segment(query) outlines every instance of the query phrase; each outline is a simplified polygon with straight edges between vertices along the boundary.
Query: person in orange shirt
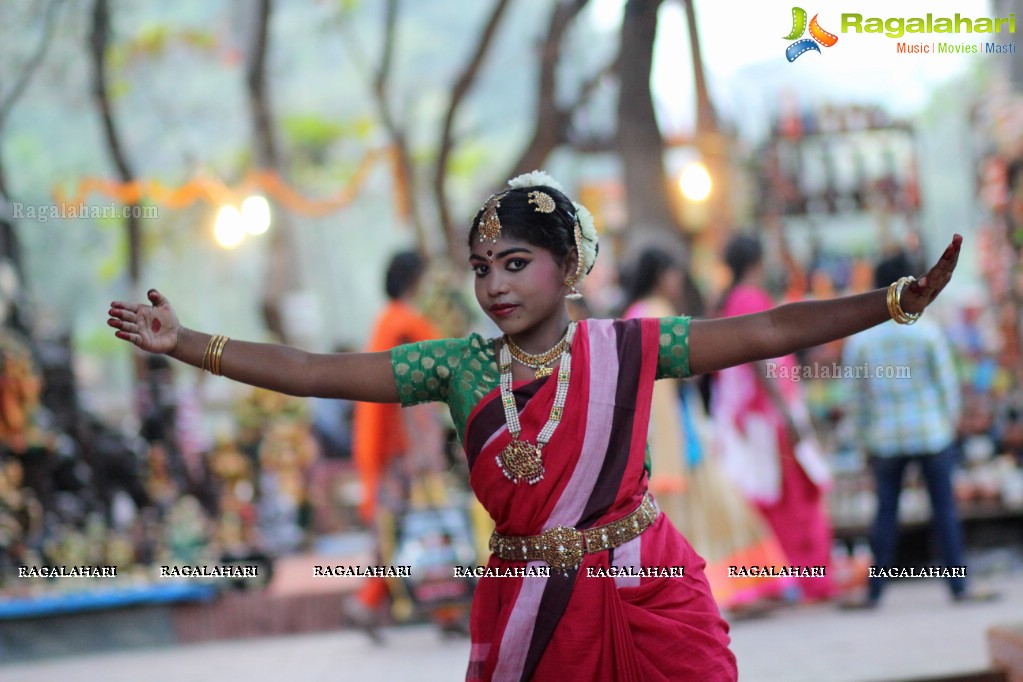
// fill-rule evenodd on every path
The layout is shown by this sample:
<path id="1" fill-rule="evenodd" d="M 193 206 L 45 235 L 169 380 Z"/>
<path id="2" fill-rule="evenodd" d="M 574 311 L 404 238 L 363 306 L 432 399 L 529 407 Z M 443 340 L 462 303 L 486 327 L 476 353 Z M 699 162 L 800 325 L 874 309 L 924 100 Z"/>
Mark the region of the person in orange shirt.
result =
<path id="1" fill-rule="evenodd" d="M 381 497 L 403 495 L 398 466 L 415 469 L 429 466 L 429 462 L 403 462 L 401 458 L 435 459 L 442 454 L 443 438 L 433 405 L 422 405 L 403 409 L 399 404 L 356 402 L 354 410 L 353 435 L 353 459 L 362 484 L 363 498 L 359 509 L 360 517 L 368 526 L 376 528 L 380 552 L 393 544 L 393 534 L 388 529 L 393 523 L 382 508 Z M 393 256 L 387 268 L 385 286 L 388 302 L 379 313 L 366 348 L 367 352 L 385 351 L 398 345 L 440 338 L 441 332 L 413 305 L 425 268 L 425 261 L 416 251 L 404 251 Z M 387 601 L 389 590 L 385 578 L 369 578 L 353 600 L 346 605 L 346 615 L 357 624 L 365 627 L 372 638 L 377 639 L 375 626 Z M 409 424 L 415 424 L 414 448 L 410 448 Z"/>

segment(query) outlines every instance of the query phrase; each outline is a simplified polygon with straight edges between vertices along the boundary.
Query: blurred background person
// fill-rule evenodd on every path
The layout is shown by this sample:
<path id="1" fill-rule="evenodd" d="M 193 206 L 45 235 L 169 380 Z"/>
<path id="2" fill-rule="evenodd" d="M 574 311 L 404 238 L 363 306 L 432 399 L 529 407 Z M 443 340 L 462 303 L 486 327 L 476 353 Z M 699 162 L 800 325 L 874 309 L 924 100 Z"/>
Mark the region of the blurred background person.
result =
<path id="1" fill-rule="evenodd" d="M 809 413 L 799 384 L 789 378 L 797 375 L 796 357 L 789 355 L 780 358 L 729 368 L 716 375 L 712 393 L 712 413 L 725 470 L 768 522 L 791 564 L 798 566 L 824 566 L 829 565 L 832 533 L 824 501 L 824 487 L 827 483 L 826 470 L 810 448 L 801 446 L 801 441 L 811 442 Z M 759 313 L 775 305 L 764 287 L 763 251 L 759 239 L 748 235 L 737 235 L 726 246 L 724 257 L 732 276 L 732 284 L 723 297 L 719 315 L 725 317 Z M 811 601 L 830 599 L 834 593 L 833 579 L 826 574 L 820 577 L 806 577 L 797 579 L 798 592 L 792 596 Z"/>
<path id="2" fill-rule="evenodd" d="M 648 445 L 651 471 L 649 485 L 661 508 L 706 561 L 705 571 L 717 604 L 733 618 L 750 616 L 766 611 L 769 601 L 777 598 L 793 580 L 763 576 L 729 576 L 729 566 L 788 565 L 786 557 L 774 535 L 730 480 L 724 475 L 712 446 L 711 428 L 702 397 L 694 381 L 663 380 L 654 384 Z M 683 300 L 684 272 L 677 258 L 665 250 L 653 247 L 642 251 L 621 278 L 625 288 L 625 307 L 623 318 L 666 317 L 679 315 L 679 302 Z"/>
<path id="3" fill-rule="evenodd" d="M 675 522 L 684 517 L 684 494 L 687 484 L 685 473 L 683 427 L 681 421 L 680 380 L 665 380 L 654 384 L 648 443 L 649 488 L 656 498 L 661 509 Z M 670 317 L 679 315 L 678 304 L 682 297 L 683 273 L 673 257 L 663 250 L 651 248 L 641 252 L 632 267 L 631 272 L 624 277 L 626 294 L 623 319 L 654 317 Z"/>
<path id="4" fill-rule="evenodd" d="M 313 498 L 314 528 L 318 534 L 335 533 L 348 529 L 351 524 L 354 507 L 350 504 L 349 482 L 355 480 L 355 476 L 352 451 L 354 402 L 350 400 L 311 398 L 311 428 L 319 446 L 319 452 L 310 477 L 312 483 L 310 493 Z M 351 352 L 355 349 L 342 343 L 334 348 L 334 352 Z"/>
<path id="5" fill-rule="evenodd" d="M 409 472 L 430 467 L 429 459 L 438 468 L 443 460 L 444 434 L 439 424 L 436 405 L 426 404 L 403 409 L 397 404 L 357 402 L 354 408 L 352 454 L 361 483 L 363 497 L 359 507 L 360 518 L 368 526 L 376 530 L 379 560 L 385 565 L 391 560 L 396 544 L 397 515 L 408 498 Z M 378 314 L 366 348 L 367 352 L 385 351 L 398 345 L 439 338 L 442 334 L 416 307 L 414 302 L 425 271 L 425 260 L 416 251 L 403 251 L 394 255 L 387 266 L 385 288 L 388 302 Z M 411 609 L 397 580 L 390 587 L 386 578 L 369 578 L 357 594 L 346 605 L 346 616 L 377 639 L 376 626 L 385 620 L 385 610 L 392 592 L 400 600 L 399 610 L 407 614 Z"/>
<path id="6" fill-rule="evenodd" d="M 899 529 L 899 502 L 907 466 L 920 465 L 930 501 L 931 521 L 943 567 L 964 568 L 963 537 L 957 512 L 952 480 L 958 454 L 957 430 L 961 409 L 960 390 L 951 349 L 940 327 L 923 317 L 914 325 L 883 324 L 847 341 L 842 362 L 847 366 L 867 366 L 869 377 L 851 381 L 851 414 L 858 444 L 867 456 L 874 476 L 877 510 L 869 535 L 874 565 L 887 570 L 896 564 Z M 875 286 L 884 286 L 912 273 L 911 261 L 901 250 L 881 261 L 874 270 Z M 868 579 L 867 595 L 862 599 L 842 604 L 847 607 L 874 608 L 879 602 L 887 579 L 875 575 Z M 951 594 L 956 601 L 992 598 L 990 593 L 968 591 L 966 576 L 947 578 Z"/>

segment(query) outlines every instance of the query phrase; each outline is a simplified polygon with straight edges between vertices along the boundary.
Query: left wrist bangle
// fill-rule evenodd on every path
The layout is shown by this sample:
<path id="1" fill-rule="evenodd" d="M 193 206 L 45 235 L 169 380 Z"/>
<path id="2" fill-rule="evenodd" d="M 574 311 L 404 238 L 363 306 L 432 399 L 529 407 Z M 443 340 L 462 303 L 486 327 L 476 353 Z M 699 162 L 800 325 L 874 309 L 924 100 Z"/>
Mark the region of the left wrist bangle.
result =
<path id="1" fill-rule="evenodd" d="M 887 298 L 887 304 L 890 316 L 893 320 L 899 324 L 913 324 L 918 321 L 922 314 L 922 311 L 917 313 L 909 313 L 903 310 L 901 303 L 901 295 L 905 286 L 917 280 L 911 276 L 900 277 L 888 287 Z"/>

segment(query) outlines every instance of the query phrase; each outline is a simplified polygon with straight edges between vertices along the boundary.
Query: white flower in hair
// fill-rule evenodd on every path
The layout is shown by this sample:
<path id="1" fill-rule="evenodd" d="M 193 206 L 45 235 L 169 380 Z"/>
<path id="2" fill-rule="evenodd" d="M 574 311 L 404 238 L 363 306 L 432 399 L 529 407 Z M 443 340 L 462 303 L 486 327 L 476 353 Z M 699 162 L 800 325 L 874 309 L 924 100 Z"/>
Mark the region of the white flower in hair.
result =
<path id="1" fill-rule="evenodd" d="M 585 206 L 577 202 L 573 202 L 576 212 L 582 238 L 581 245 L 584 266 L 583 273 L 588 273 L 593 266 L 597 256 L 598 245 L 599 239 L 595 228 L 594 219 L 592 215 Z"/>
<path id="2" fill-rule="evenodd" d="M 557 190 L 563 194 L 567 195 L 561 184 L 556 181 L 553 177 L 544 171 L 538 170 L 537 170 L 517 176 L 509 181 L 508 185 L 513 188 L 518 188 L 536 186 L 541 185 L 550 187 Z"/>

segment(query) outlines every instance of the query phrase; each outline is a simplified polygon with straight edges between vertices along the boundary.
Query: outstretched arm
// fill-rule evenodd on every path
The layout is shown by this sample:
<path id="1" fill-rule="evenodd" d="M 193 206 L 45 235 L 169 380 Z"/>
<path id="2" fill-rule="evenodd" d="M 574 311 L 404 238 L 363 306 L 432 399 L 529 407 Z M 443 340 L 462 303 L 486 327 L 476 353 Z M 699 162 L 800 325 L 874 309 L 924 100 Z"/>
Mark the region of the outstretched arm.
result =
<path id="1" fill-rule="evenodd" d="M 221 374 L 236 381 L 295 396 L 312 396 L 376 402 L 398 402 L 398 394 L 392 371 L 389 352 L 324 354 L 311 353 L 281 345 L 230 340 L 224 347 L 220 360 Z M 201 367 L 211 339 L 210 335 L 190 330 L 181 326 L 168 300 L 156 290 L 150 290 L 147 295 L 152 305 L 112 302 L 107 325 L 117 329 L 116 336 L 148 352 L 161 353 L 196 367 Z"/>
<path id="2" fill-rule="evenodd" d="M 728 367 L 785 355 L 800 349 L 815 346 L 854 334 L 890 319 L 886 301 L 887 289 L 879 289 L 868 293 L 822 301 L 799 302 L 780 306 L 761 313 L 720 319 L 692 321 L 690 327 L 690 367 L 693 374 L 714 372 Z M 907 313 L 921 313 L 937 296 L 950 279 L 956 265 L 962 240 L 957 234 L 940 259 L 923 278 L 902 290 L 901 307 Z"/>

